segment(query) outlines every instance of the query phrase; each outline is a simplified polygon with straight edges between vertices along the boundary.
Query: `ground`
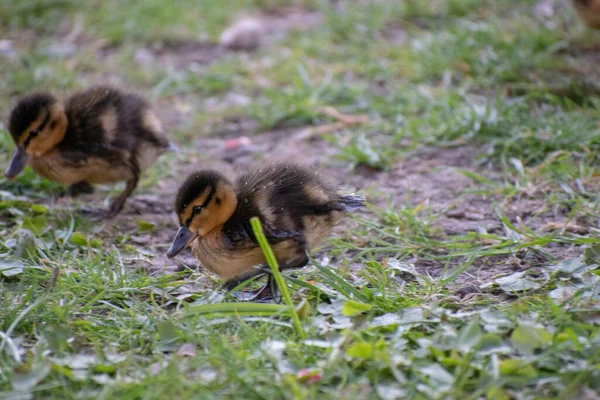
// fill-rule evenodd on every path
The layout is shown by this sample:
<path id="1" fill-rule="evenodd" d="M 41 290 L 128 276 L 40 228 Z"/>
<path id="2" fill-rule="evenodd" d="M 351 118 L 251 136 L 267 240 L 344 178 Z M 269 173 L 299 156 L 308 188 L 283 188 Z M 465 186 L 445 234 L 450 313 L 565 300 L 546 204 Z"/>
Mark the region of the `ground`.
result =
<path id="1" fill-rule="evenodd" d="M 583 27 L 568 1 L 478 0 L 388 1 L 250 0 L 230 2 L 176 0 L 135 2 L 34 0 L 25 2 L 0 1 L 0 106 L 7 114 L 18 97 L 37 89 L 64 95 L 95 84 L 112 84 L 148 97 L 177 150 L 164 155 L 149 169 L 121 215 L 111 221 L 92 222 L 80 209 L 105 207 L 123 186 L 101 187 L 95 194 L 73 199 L 62 196 L 64 188 L 26 170 L 14 181 L 0 180 L 0 336 L 0 397 L 5 398 L 283 398 L 480 399 L 597 398 L 600 385 L 598 158 L 600 154 L 598 34 Z M 346 219 L 305 269 L 285 276 L 303 326 L 293 325 L 286 305 L 244 304 L 220 290 L 221 281 L 202 270 L 188 252 L 171 261 L 164 255 L 178 227 L 171 208 L 174 195 L 185 174 L 207 163 L 226 169 L 273 157 L 304 159 L 340 185 L 342 191 L 364 194 L 369 206 Z M 241 18 L 257 20 L 260 40 L 255 49 L 234 50 L 218 43 L 222 32 Z M 0 165 L 6 165 L 14 147 L 5 123 L 0 125 Z"/>

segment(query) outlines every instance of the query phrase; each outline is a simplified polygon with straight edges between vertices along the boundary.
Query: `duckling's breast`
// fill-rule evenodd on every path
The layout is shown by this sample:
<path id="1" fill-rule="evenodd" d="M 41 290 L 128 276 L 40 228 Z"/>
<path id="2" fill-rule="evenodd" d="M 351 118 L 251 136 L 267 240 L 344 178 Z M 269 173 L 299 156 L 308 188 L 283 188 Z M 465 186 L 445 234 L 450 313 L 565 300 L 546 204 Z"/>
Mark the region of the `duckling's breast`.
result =
<path id="1" fill-rule="evenodd" d="M 83 181 L 90 183 L 112 183 L 131 179 L 133 177 L 131 170 L 126 164 L 111 162 L 102 158 L 92 156 L 78 159 L 77 161 L 72 160 L 62 154 L 57 149 L 38 157 L 32 156 L 29 162 L 30 167 L 38 174 L 50 180 L 69 185 Z"/>
<path id="2" fill-rule="evenodd" d="M 233 279 L 248 272 L 257 266 L 266 264 L 266 260 L 259 246 L 252 243 L 240 246 L 234 249 L 224 246 L 224 237 L 221 232 L 215 232 L 198 239 L 192 243 L 192 253 L 202 266 L 225 280 Z M 272 248 L 279 263 L 297 256 L 298 247 L 296 241 L 289 240 L 275 244 Z"/>

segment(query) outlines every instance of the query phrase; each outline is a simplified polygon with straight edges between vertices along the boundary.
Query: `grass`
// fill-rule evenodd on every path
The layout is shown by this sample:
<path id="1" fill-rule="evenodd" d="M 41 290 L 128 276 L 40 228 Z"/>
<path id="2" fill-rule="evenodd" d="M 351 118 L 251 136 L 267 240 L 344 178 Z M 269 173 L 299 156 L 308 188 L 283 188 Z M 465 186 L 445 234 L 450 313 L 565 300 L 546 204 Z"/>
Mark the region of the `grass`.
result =
<path id="1" fill-rule="evenodd" d="M 553 2 L 553 15 L 536 12 L 536 1 L 451 0 L 354 2 L 248 0 L 227 2 L 177 0 L 167 8 L 162 2 L 73 2 L 37 0 L 16 4 L 0 0 L 0 34 L 9 41 L 0 45 L 0 107 L 6 110 L 24 93 L 42 89 L 63 93 L 108 81 L 146 95 L 156 104 L 170 137 L 183 151 L 165 155 L 148 170 L 122 218 L 112 223 L 93 223 L 76 210 L 82 205 L 101 206 L 120 189 L 102 188 L 84 200 L 58 199 L 63 187 L 26 170 L 14 181 L 0 181 L 0 398 L 223 398 L 538 399 L 592 398 L 600 392 L 600 370 L 598 180 L 598 106 L 595 33 L 584 29 L 567 3 Z M 334 178 L 368 197 L 368 209 L 347 219 L 305 269 L 283 277 L 291 295 L 285 304 L 243 304 L 218 289 L 219 281 L 192 266 L 180 270 L 163 255 L 175 231 L 170 217 L 172 196 L 184 172 L 200 161 L 223 157 L 224 138 L 246 135 L 257 148 L 239 156 L 241 162 L 271 156 L 272 145 L 303 129 L 338 122 L 318 111 L 327 105 L 349 115 L 369 115 L 369 122 L 319 136 L 304 144 Z M 220 32 L 240 14 L 261 10 L 271 18 L 284 8 L 289 12 L 310 11 L 321 16 L 315 26 L 294 28 L 250 54 L 215 50 Z M 7 165 L 13 146 L 5 123 L 0 125 L 0 164 Z"/>

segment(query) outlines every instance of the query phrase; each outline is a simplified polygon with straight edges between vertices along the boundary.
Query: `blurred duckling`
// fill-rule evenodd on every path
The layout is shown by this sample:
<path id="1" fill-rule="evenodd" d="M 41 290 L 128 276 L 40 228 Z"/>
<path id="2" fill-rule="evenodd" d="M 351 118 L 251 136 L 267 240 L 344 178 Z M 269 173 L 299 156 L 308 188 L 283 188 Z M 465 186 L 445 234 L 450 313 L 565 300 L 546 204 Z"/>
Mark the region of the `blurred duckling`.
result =
<path id="1" fill-rule="evenodd" d="M 580 18 L 589 28 L 596 29 L 600 29 L 600 0 L 571 0 L 574 4 L 576 10 Z"/>
<path id="2" fill-rule="evenodd" d="M 251 300 L 262 301 L 275 296 L 276 286 L 272 277 L 268 272 L 268 265 L 250 225 L 251 217 L 259 217 L 268 241 L 271 245 L 281 270 L 306 266 L 309 260 L 307 252 L 311 252 L 326 239 L 334 225 L 340 220 L 344 213 L 358 209 L 364 205 L 363 199 L 354 195 L 342 195 L 316 172 L 295 164 L 283 163 L 271 163 L 255 169 L 250 169 L 239 174 L 234 183 L 216 170 L 204 170 L 191 174 L 178 191 L 175 201 L 175 209 L 181 226 L 167 253 L 169 258 L 173 257 L 190 244 L 193 254 L 203 266 L 226 281 L 225 288 L 231 290 L 244 281 L 267 273 L 268 281 Z"/>
<path id="3" fill-rule="evenodd" d="M 50 180 L 69 185 L 68 193 L 74 195 L 94 192 L 90 184 L 102 184 L 126 181 L 126 188 L 113 202 L 104 216 L 110 218 L 118 214 L 137 185 L 141 173 L 170 147 L 169 142 L 164 138 L 160 122 L 144 99 L 132 94 L 127 94 L 110 87 L 95 87 L 74 94 L 63 103 L 49 93 L 34 93 L 21 99 L 10 114 L 9 130 L 17 149 L 5 174 L 8 179 L 14 178 L 28 165 L 38 174 Z"/>

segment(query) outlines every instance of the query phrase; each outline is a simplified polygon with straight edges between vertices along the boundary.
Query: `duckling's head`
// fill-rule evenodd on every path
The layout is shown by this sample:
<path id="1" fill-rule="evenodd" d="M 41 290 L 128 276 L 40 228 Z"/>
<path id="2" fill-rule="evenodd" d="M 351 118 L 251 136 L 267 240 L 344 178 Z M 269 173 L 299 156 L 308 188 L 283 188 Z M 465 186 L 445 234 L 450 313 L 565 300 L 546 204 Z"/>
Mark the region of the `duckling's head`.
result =
<path id="1" fill-rule="evenodd" d="M 67 125 L 67 118 L 62 104 L 53 96 L 47 93 L 34 93 L 21 99 L 11 113 L 9 123 L 9 130 L 15 144 L 16 149 L 10 164 L 4 175 L 10 180 L 22 171 L 27 163 L 29 156 L 42 156 L 54 148 L 64 137 Z"/>
<path id="2" fill-rule="evenodd" d="M 224 176 L 218 172 L 209 170 L 192 173 L 178 191 L 175 201 L 175 208 L 180 224 L 180 228 L 167 253 L 169 259 L 176 255 L 195 239 L 204 236 L 225 223 L 231 217 L 237 206 L 237 200 L 232 183 Z"/>

